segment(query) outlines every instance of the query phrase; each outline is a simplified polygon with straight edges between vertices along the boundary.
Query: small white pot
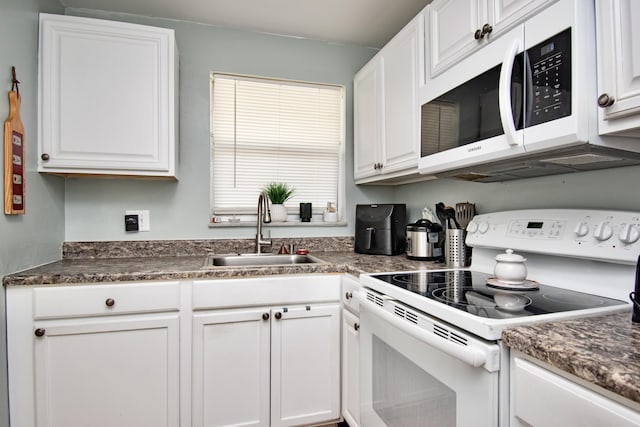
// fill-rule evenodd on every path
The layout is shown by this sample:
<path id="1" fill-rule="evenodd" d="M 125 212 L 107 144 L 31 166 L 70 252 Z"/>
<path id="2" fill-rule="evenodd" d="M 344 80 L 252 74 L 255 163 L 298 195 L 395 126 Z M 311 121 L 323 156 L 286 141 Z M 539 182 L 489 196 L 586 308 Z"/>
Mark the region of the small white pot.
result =
<path id="1" fill-rule="evenodd" d="M 509 284 L 521 284 L 525 281 L 527 276 L 526 259 L 520 255 L 513 253 L 513 250 L 507 249 L 504 254 L 500 254 L 495 257 L 496 261 L 494 269 L 494 273 L 498 281 Z"/>
<path id="2" fill-rule="evenodd" d="M 282 204 L 271 204 L 270 209 L 271 216 L 271 220 L 274 222 L 285 222 L 287 219 L 287 212 L 285 206 Z"/>

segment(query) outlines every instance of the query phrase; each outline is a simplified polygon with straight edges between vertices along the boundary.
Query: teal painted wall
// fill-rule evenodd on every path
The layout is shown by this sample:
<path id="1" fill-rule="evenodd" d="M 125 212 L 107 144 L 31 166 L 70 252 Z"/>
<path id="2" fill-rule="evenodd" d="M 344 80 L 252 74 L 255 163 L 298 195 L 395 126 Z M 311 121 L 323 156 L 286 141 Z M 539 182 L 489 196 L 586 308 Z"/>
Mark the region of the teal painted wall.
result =
<path id="1" fill-rule="evenodd" d="M 22 101 L 21 110 L 21 118 L 25 128 L 26 177 L 26 198 L 25 203 L 26 215 L 0 215 L 0 276 L 60 258 L 61 252 L 61 243 L 64 238 L 64 184 L 59 178 L 42 176 L 36 172 L 37 94 L 37 54 L 38 12 L 61 13 L 63 9 L 57 0 L 0 0 L 0 119 L 4 122 L 8 116 L 9 108 L 7 93 L 11 88 L 11 66 L 16 67 Z M 0 292 L 0 404 L 0 426 L 8 426 L 8 413 L 5 322 L 5 293 Z"/>
<path id="2" fill-rule="evenodd" d="M 66 179 L 66 241 L 137 239 L 184 239 L 250 237 L 255 236 L 255 227 L 209 229 L 209 73 L 215 71 L 338 84 L 346 86 L 346 182 L 347 218 L 353 218 L 355 203 L 392 202 L 394 189 L 379 187 L 358 187 L 353 184 L 352 80 L 356 72 L 377 52 L 373 49 L 311 40 L 224 29 L 214 26 L 120 14 L 81 10 L 67 9 L 67 14 L 133 22 L 175 29 L 180 61 L 180 169 L 178 182 L 90 179 Z M 353 220 L 346 227 L 271 227 L 272 237 L 319 236 L 340 236 L 353 234 Z M 124 210 L 149 209 L 151 218 L 151 232 L 124 233 L 123 219 Z"/>
<path id="3" fill-rule="evenodd" d="M 441 201 L 448 205 L 467 201 L 475 203 L 478 212 L 483 213 L 519 209 L 546 208 L 574 208 L 628 210 L 640 212 L 640 166 L 568 174 L 526 179 L 499 183 L 475 183 L 452 180 L 438 180 L 401 186 L 396 189 L 395 196 L 396 202 L 406 203 L 409 217 L 415 219 L 419 218 L 424 207 L 428 207 L 435 212 L 435 203 Z"/>

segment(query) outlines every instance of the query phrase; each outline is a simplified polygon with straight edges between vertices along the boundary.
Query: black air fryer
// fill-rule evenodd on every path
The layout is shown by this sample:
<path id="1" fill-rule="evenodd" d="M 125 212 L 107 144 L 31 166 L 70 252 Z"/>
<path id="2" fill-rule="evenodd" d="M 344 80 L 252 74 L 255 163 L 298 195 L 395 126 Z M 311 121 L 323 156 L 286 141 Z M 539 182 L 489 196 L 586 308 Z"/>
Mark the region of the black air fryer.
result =
<path id="1" fill-rule="evenodd" d="M 406 245 L 405 227 L 406 225 L 406 204 L 375 204 L 373 205 L 356 205 L 356 212 L 355 237 L 355 252 L 359 253 L 377 255 L 396 255 L 404 253 Z"/>

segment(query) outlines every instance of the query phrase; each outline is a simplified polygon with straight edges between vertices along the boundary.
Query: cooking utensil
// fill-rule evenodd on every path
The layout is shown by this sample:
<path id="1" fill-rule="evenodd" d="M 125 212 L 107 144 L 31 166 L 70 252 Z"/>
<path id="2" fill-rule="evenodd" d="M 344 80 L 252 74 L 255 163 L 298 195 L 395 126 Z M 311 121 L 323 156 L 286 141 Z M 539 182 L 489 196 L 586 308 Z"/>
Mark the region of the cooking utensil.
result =
<path id="1" fill-rule="evenodd" d="M 450 228 L 448 226 L 448 224 L 447 215 L 445 211 L 445 207 L 444 203 L 440 202 L 439 202 L 435 204 L 436 210 L 436 215 L 438 218 L 443 228 L 444 229 Z"/>
<path id="2" fill-rule="evenodd" d="M 465 203 L 457 203 L 455 207 L 455 212 L 456 218 L 461 228 L 465 229 L 469 223 L 475 215 L 475 203 L 463 202 Z"/>
<path id="3" fill-rule="evenodd" d="M 640 255 L 638 258 L 638 262 L 636 267 L 636 271 L 634 292 L 631 292 L 629 296 L 633 304 L 632 322 L 636 323 L 640 323 Z"/>
<path id="4" fill-rule="evenodd" d="M 447 220 L 449 227 L 447 228 L 454 228 L 459 229 L 461 228 L 456 218 L 456 213 L 454 208 L 450 206 L 446 206 L 444 209 Z M 452 220 L 454 221 L 455 227 L 451 227 L 450 224 L 451 219 Z"/>

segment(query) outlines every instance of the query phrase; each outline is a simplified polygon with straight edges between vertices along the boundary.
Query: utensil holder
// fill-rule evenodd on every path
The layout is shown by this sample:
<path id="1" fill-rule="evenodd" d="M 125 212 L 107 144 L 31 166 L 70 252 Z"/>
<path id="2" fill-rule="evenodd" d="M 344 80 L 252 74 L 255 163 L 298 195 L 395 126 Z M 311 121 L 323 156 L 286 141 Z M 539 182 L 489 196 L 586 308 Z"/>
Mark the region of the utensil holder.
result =
<path id="1" fill-rule="evenodd" d="M 458 267 L 464 267 L 468 266 L 468 255 L 467 247 L 465 243 L 466 234 L 466 230 L 460 229 L 447 229 L 445 233 L 445 249 L 444 253 L 446 266 L 455 268 Z"/>

